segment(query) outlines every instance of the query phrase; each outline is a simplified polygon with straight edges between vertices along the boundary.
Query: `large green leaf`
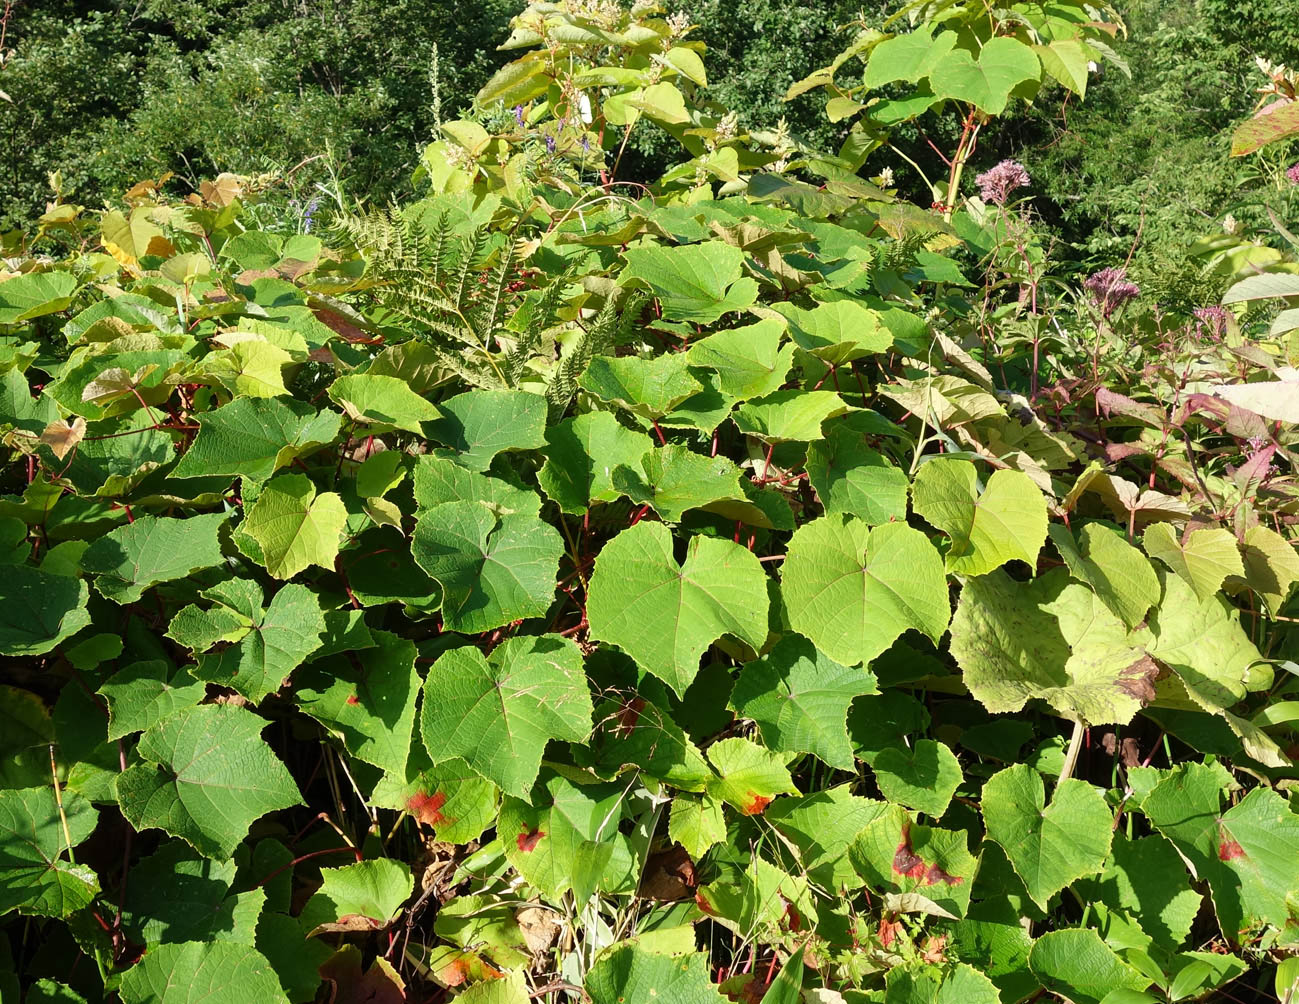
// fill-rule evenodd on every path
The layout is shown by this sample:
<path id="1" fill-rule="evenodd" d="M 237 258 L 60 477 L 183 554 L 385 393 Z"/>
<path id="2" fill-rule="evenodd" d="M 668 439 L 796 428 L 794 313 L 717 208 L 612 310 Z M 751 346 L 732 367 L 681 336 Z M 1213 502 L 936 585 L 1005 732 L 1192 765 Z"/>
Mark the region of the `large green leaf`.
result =
<path id="1" fill-rule="evenodd" d="M 565 512 L 582 513 L 594 502 L 611 502 L 619 495 L 612 482 L 613 471 L 623 465 L 633 470 L 639 466 L 640 458 L 653 447 L 649 435 L 623 427 L 609 412 L 588 412 L 546 428 L 546 462 L 538 473 L 538 481 L 547 496 Z"/>
<path id="2" fill-rule="evenodd" d="M 1012 92 L 1019 84 L 1040 78 L 1041 64 L 1032 48 L 1013 38 L 999 35 L 988 40 L 979 52 L 977 60 L 967 49 L 954 48 L 930 67 L 929 80 L 935 95 L 940 98 L 951 98 L 974 105 L 989 115 L 1000 115 L 1005 109 Z"/>
<path id="3" fill-rule="evenodd" d="M 255 1000 L 260 1004 L 290 1004 L 267 958 L 253 948 L 221 941 L 162 944 L 148 951 L 142 960 L 123 976 L 120 989 L 123 1004 L 241 1004 Z"/>
<path id="4" fill-rule="evenodd" d="M 845 665 L 867 664 L 891 645 L 907 629 L 919 630 L 938 642 L 947 627 L 950 611 L 945 575 L 939 553 L 922 533 L 903 524 L 890 524 L 871 529 L 863 522 L 844 515 L 830 515 L 803 525 L 793 534 L 781 572 L 781 593 L 792 627 L 809 639 L 830 658 Z"/>
<path id="5" fill-rule="evenodd" d="M 1084 525 L 1079 531 L 1077 541 L 1069 529 L 1060 524 L 1052 524 L 1047 531 L 1073 577 L 1091 587 L 1098 597 L 1131 628 L 1144 620 L 1151 606 L 1159 601 L 1160 583 L 1148 559 L 1128 541 L 1120 530 L 1104 523 L 1092 522 Z"/>
<path id="6" fill-rule="evenodd" d="M 0 790 L 0 913 L 16 910 L 23 914 L 64 918 L 89 904 L 99 890 L 98 878 L 91 868 L 73 863 L 66 837 L 70 835 L 73 848 L 83 842 L 96 827 L 98 814 L 89 801 L 72 792 L 62 793 L 62 813 L 52 787 Z M 69 860 L 63 860 L 65 850 L 69 853 Z"/>
<path id="7" fill-rule="evenodd" d="M 200 427 L 197 436 L 172 473 L 175 478 L 193 478 L 220 475 L 245 477 L 262 482 L 280 468 L 334 440 L 339 433 L 340 417 L 335 411 L 317 411 L 309 405 L 295 400 L 241 397 L 214 411 L 198 413 L 195 417 Z"/>
<path id="8" fill-rule="evenodd" d="M 1258 274 L 1246 276 L 1231 286 L 1223 296 L 1221 302 L 1225 305 L 1261 299 L 1281 298 L 1299 295 L 1299 276 L 1289 272 L 1265 272 Z M 1299 120 L 1299 101 L 1290 107 Z"/>
<path id="9" fill-rule="evenodd" d="M 906 474 L 866 444 L 861 433 L 835 425 L 826 438 L 808 446 L 806 466 L 809 480 L 827 515 L 841 513 L 854 516 L 871 526 L 905 521 L 909 486 Z"/>
<path id="10" fill-rule="evenodd" d="M 699 379 L 689 372 L 686 356 L 678 353 L 668 353 L 653 358 L 596 356 L 579 379 L 579 387 L 602 400 L 615 404 L 651 421 L 662 417 L 705 388 Z"/>
<path id="11" fill-rule="evenodd" d="M 0 325 L 17 324 L 45 315 L 65 310 L 69 307 L 78 285 L 76 277 L 69 272 L 33 272 L 14 276 L 0 283 Z"/>
<path id="12" fill-rule="evenodd" d="M 879 314 L 854 300 L 843 299 L 820 304 L 811 309 L 801 308 L 787 302 L 772 303 L 772 308 L 788 319 L 790 336 L 798 347 L 834 366 L 887 350 L 893 344 L 893 335 L 882 322 Z"/>
<path id="13" fill-rule="evenodd" d="M 138 600 L 146 589 L 158 583 L 182 578 L 198 570 L 215 566 L 223 562 L 218 534 L 227 517 L 227 513 L 212 513 L 192 516 L 183 519 L 142 516 L 129 523 L 119 526 L 93 541 L 81 557 L 81 568 L 96 577 L 94 583 L 99 593 L 123 605 Z"/>
<path id="14" fill-rule="evenodd" d="M 454 396 L 440 403 L 442 415 L 427 426 L 429 436 L 456 451 L 455 460 L 472 471 L 485 471 L 499 452 L 540 448 L 545 445 L 546 399 L 540 395 L 518 390 L 476 390 Z"/>
<path id="15" fill-rule="evenodd" d="M 228 895 L 238 869 L 235 861 L 217 862 L 203 858 L 181 841 L 166 841 L 156 851 L 133 865 L 123 907 L 123 928 L 134 938 L 148 945 L 210 940 L 228 941 L 253 946 L 257 916 L 265 904 L 265 892 L 257 888 L 241 895 Z"/>
<path id="16" fill-rule="evenodd" d="M 731 697 L 731 706 L 740 716 L 751 719 L 759 726 L 765 746 L 783 753 L 812 753 L 831 766 L 852 771 L 854 762 L 845 724 L 849 704 L 859 695 L 877 692 L 875 677 L 866 669 L 845 667 L 824 656 L 809 640 L 789 634 L 764 656 L 744 666 Z"/>
<path id="17" fill-rule="evenodd" d="M 866 756 L 882 795 L 888 800 L 925 813 L 936 819 L 942 817 L 963 779 L 960 764 L 952 750 L 944 742 L 921 737 L 909 745 L 898 743 L 885 745 L 882 749 Z"/>
<path id="18" fill-rule="evenodd" d="M 593 1004 L 628 1004 L 632 1002 L 669 1001 L 673 1004 L 725 1004 L 726 1000 L 709 980 L 709 958 L 702 953 L 674 956 L 652 954 L 634 943 L 624 943 L 613 947 L 593 965 L 587 975 L 585 988 Z"/>
<path id="19" fill-rule="evenodd" d="M 481 504 L 500 515 L 515 513 L 536 516 L 540 513 L 541 499 L 536 493 L 516 486 L 501 479 L 468 470 L 447 457 L 425 455 L 417 458 L 412 479 L 416 503 L 422 509 L 430 509 L 451 502 L 470 501 Z"/>
<path id="20" fill-rule="evenodd" d="M 648 450 L 631 465 L 622 464 L 612 470 L 612 487 L 638 505 L 650 505 L 665 522 L 675 523 L 681 520 L 686 510 L 703 507 L 725 500 L 741 500 L 745 497 L 740 484 L 741 470 L 730 460 L 722 456 L 706 457 L 674 443 Z"/>
<path id="21" fill-rule="evenodd" d="M 882 40 L 870 52 L 863 81 L 866 88 L 875 89 L 892 82 L 902 81 L 914 84 L 927 77 L 933 66 L 948 54 L 956 42 L 956 32 L 943 32 L 934 38 L 932 24 L 922 22 L 915 31 Z"/>
<path id="22" fill-rule="evenodd" d="M 329 398 L 342 407 L 352 421 L 365 425 L 401 429 L 423 436 L 422 423 L 431 422 L 439 418 L 439 409 L 410 389 L 406 382 L 396 377 L 361 373 L 340 376 L 329 387 Z"/>
<path id="23" fill-rule="evenodd" d="M 233 705 L 203 705 L 181 710 L 151 727 L 141 738 L 136 750 L 145 762 L 129 768 L 119 776 L 118 793 L 122 812 L 136 829 L 158 828 L 182 838 L 205 856 L 228 860 L 255 820 L 269 812 L 300 804 L 301 798 L 292 777 L 259 735 L 269 722 Z"/>
<path id="24" fill-rule="evenodd" d="M 317 596 L 305 586 L 287 583 L 274 596 L 266 609 L 262 608 L 262 588 L 253 580 L 230 580 L 205 591 L 201 596 L 215 605 L 205 610 L 191 605 L 176 613 L 167 635 L 199 654 L 219 643 L 224 646 L 214 654 L 199 657 L 197 666 L 192 669 L 194 678 L 230 687 L 255 703 L 281 688 L 292 672 L 318 647 L 326 625 Z"/>
<path id="25" fill-rule="evenodd" d="M 315 662 L 297 677 L 294 698 L 300 708 L 340 738 L 351 755 L 393 773 L 404 774 L 410 749 L 420 680 L 415 668 L 417 653 L 415 643 L 388 632 L 372 630 L 374 646 L 353 653 Z"/>
<path id="26" fill-rule="evenodd" d="M 673 247 L 642 247 L 630 249 L 625 253 L 627 264 L 621 281 L 640 280 L 660 299 L 665 318 L 707 324 L 717 320 L 726 313 L 747 308 L 756 300 L 758 289 L 756 280 L 740 276 L 744 255 L 737 247 L 717 241 Z"/>
<path id="27" fill-rule="evenodd" d="M 1132 632 L 1087 587 L 1071 582 L 1062 568 L 1027 582 L 1016 582 L 1000 570 L 966 581 L 952 625 L 951 647 L 970 693 L 994 713 L 1019 711 L 1029 699 L 1043 699 L 1063 716 L 1093 723 L 1110 722 L 1126 724 L 1143 705 L 1155 699 L 1154 678 L 1159 668 L 1146 656 L 1143 645 L 1149 638 L 1144 631 Z"/>
<path id="28" fill-rule="evenodd" d="M 671 534 L 663 524 L 642 522 L 620 533 L 600 551 L 590 583 L 587 610 L 592 638 L 615 644 L 633 657 L 640 666 L 666 683 L 680 696 L 697 675 L 701 655 L 719 637 L 728 633 L 756 650 L 767 640 L 767 579 L 756 556 L 740 545 L 702 535 L 691 537 L 684 565 L 677 565 Z"/>
<path id="29" fill-rule="evenodd" d="M 1080 880 L 1076 887 L 1085 900 L 1101 903 L 1113 910 L 1121 911 L 1158 945 L 1170 951 L 1178 949 L 1189 935 L 1202 901 L 1201 893 L 1191 888 L 1185 865 L 1171 844 L 1158 833 L 1132 841 L 1120 832 L 1115 835 L 1110 857 L 1102 874 L 1093 879 Z"/>
<path id="30" fill-rule="evenodd" d="M 696 860 L 726 838 L 726 824 L 722 803 L 706 793 L 702 798 L 679 794 L 671 802 L 669 825 L 669 836 L 680 845 Z"/>
<path id="31" fill-rule="evenodd" d="M 442 617 L 446 629 L 473 633 L 490 630 L 518 619 L 544 615 L 553 601 L 559 560 L 564 550 L 562 538 L 550 525 L 534 517 L 515 513 L 498 516 L 477 502 L 450 502 L 420 513 L 410 547 L 416 562 L 443 590 Z"/>
<path id="32" fill-rule="evenodd" d="M 778 799 L 763 815 L 798 851 L 796 871 L 805 870 L 810 879 L 823 887 L 835 890 L 857 886 L 857 873 L 848 861 L 848 850 L 856 837 L 871 821 L 889 809 L 885 803 L 851 794 L 851 784 L 843 784 L 799 797 Z"/>
<path id="33" fill-rule="evenodd" d="M 425 746 L 436 763 L 459 757 L 478 773 L 508 793 L 525 799 L 538 773 L 545 744 L 550 739 L 584 742 L 591 731 L 592 705 L 581 654 L 573 642 L 551 635 L 514 637 L 506 640 L 486 658 L 476 648 L 456 648 L 440 656 L 425 679 L 420 728 Z"/>
<path id="34" fill-rule="evenodd" d="M 1252 667 L 1263 658 L 1241 625 L 1240 612 L 1218 593 L 1201 600 L 1183 578 L 1170 573 L 1160 573 L 1164 596 L 1151 614 L 1149 626 L 1155 642 L 1149 648 L 1150 654 L 1173 669 L 1199 705 L 1212 712 L 1229 708 L 1244 698 Z"/>
<path id="35" fill-rule="evenodd" d="M 1048 806 L 1041 774 L 1025 763 L 1003 769 L 984 783 L 982 807 L 988 838 L 1001 846 L 1034 902 L 1044 910 L 1052 896 L 1080 878 L 1100 872 L 1110 851 L 1114 817 L 1101 794 L 1087 783 L 1073 777 L 1059 783 Z"/>
<path id="36" fill-rule="evenodd" d="M 317 493 L 316 487 L 307 476 L 300 474 L 283 474 L 269 481 L 249 510 L 238 532 L 253 539 L 260 550 L 259 560 L 274 577 L 287 580 L 312 565 L 332 570 L 339 549 L 339 538 L 348 520 L 342 498 L 336 493 Z"/>
<path id="37" fill-rule="evenodd" d="M 198 704 L 206 694 L 206 685 L 192 676 L 189 668 L 174 669 L 163 659 L 130 663 L 108 678 L 97 691 L 106 698 L 108 706 L 109 722 L 107 738 L 113 740 L 146 730 L 178 710 Z"/>
<path id="38" fill-rule="evenodd" d="M 408 865 L 390 858 L 358 861 L 344 867 L 321 869 L 322 884 L 303 907 L 299 922 L 310 935 L 323 930 L 364 931 L 384 928 L 395 918 L 402 904 L 412 893 L 413 880 Z"/>
<path id="39" fill-rule="evenodd" d="M 1227 576 L 1243 576 L 1244 570 L 1239 545 L 1232 532 L 1221 528 L 1205 528 L 1194 530 L 1182 541 L 1171 523 L 1161 522 L 1150 525 L 1143 535 L 1142 542 L 1148 555 L 1161 561 L 1189 584 L 1202 602 L 1218 592 Z"/>
<path id="40" fill-rule="evenodd" d="M 1269 610 L 1274 613 L 1278 611 L 1299 579 L 1299 554 L 1291 543 L 1273 529 L 1257 524 L 1246 531 L 1242 553 L 1244 569 L 1243 582 L 1263 599 Z"/>
<path id="41" fill-rule="evenodd" d="M 756 323 L 715 333 L 692 344 L 685 355 L 689 365 L 711 369 L 717 372 L 719 389 L 726 395 L 741 400 L 762 396 L 780 389 L 793 363 L 795 345 L 780 346 L 785 327 L 778 319 L 767 318 Z"/>
<path id="42" fill-rule="evenodd" d="M 922 465 L 911 488 L 915 511 L 932 525 L 946 533 L 951 541 L 946 560 L 949 571 L 970 576 L 982 575 L 1012 560 L 1022 560 L 1034 568 L 1047 532 L 1047 511 L 1044 497 L 1028 476 L 1018 471 L 1002 469 L 993 472 L 981 493 L 975 491 L 978 474 L 974 464 L 966 460 L 937 458 Z"/>
<path id="43" fill-rule="evenodd" d="M 90 623 L 91 618 L 86 606 L 90 592 L 85 582 L 77 578 L 51 574 L 26 564 L 13 564 L 4 567 L 3 572 L 6 580 L 5 601 L 0 607 L 0 656 L 28 656 L 46 653 Z"/>
<path id="44" fill-rule="evenodd" d="M 1029 962 L 1033 972 L 1047 990 L 1077 1004 L 1098 1004 L 1114 991 L 1142 991 L 1150 985 L 1150 979 L 1125 962 L 1104 943 L 1096 930 L 1075 928 L 1048 932 L 1036 941 L 1030 953 Z"/>
<path id="45" fill-rule="evenodd" d="M 732 419 L 739 431 L 769 443 L 793 441 L 811 442 L 822 438 L 822 425 L 827 419 L 841 415 L 850 410 L 850 406 L 834 391 L 787 390 L 774 392 L 764 397 L 746 402 L 735 411 Z"/>
<path id="46" fill-rule="evenodd" d="M 1185 763 L 1178 766 L 1146 795 L 1140 807 L 1150 821 L 1175 846 L 1201 880 L 1207 881 L 1222 931 L 1231 941 L 1244 943 L 1269 924 L 1286 930 L 1286 940 L 1294 940 L 1297 925 L 1293 905 L 1294 890 L 1299 889 L 1299 818 L 1280 794 L 1259 786 L 1223 813 L 1221 796 L 1233 780 L 1220 765 Z"/>

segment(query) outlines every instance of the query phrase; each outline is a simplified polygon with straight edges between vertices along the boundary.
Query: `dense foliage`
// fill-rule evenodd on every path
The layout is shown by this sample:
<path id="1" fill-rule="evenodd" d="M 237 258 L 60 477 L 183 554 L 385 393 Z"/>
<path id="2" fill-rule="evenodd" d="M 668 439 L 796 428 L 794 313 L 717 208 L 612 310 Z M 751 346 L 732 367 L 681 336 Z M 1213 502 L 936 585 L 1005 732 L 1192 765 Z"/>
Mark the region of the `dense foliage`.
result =
<path id="1" fill-rule="evenodd" d="M 647 4 L 534 3 L 511 22 L 508 49 L 464 118 L 447 117 L 412 172 L 419 198 L 358 214 L 348 200 L 285 216 L 263 176 L 213 174 L 183 197 L 155 177 L 103 211 L 60 199 L 9 241 L 0 288 L 0 865 L 0 1000 L 97 1004 L 403 1002 L 645 1004 L 1011 1004 L 1052 995 L 1081 1004 L 1273 998 L 1299 984 L 1299 745 L 1299 479 L 1299 273 L 1289 215 L 1199 246 L 1201 300 L 1167 297 L 1112 266 L 1074 286 L 1057 275 L 1024 164 L 976 162 L 1011 103 L 1085 96 L 1093 61 L 1115 71 L 1117 15 L 1074 0 L 967 8 L 921 0 L 891 22 L 862 20 L 843 55 L 778 82 L 821 99 L 845 136 L 833 155 L 790 128 L 754 129 L 710 93 L 707 54 L 687 18 Z M 921 133 L 953 139 L 919 206 L 865 165 Z M 659 151 L 670 136 L 674 161 L 651 186 L 628 173 L 628 150 Z M 1239 126 L 1238 144 L 1265 129 L 1267 157 L 1287 149 L 1273 109 Z M 149 7 L 185 23 L 185 4 Z"/>

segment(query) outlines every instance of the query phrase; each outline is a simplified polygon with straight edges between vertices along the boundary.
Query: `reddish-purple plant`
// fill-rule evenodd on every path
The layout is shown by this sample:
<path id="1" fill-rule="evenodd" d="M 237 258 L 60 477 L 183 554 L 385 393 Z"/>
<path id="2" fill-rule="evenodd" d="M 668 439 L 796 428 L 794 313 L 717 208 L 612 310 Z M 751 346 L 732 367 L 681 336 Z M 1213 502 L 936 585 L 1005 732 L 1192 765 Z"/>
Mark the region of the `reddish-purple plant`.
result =
<path id="1" fill-rule="evenodd" d="M 1002 161 L 992 168 L 976 176 L 976 182 L 980 189 L 980 196 L 984 201 L 1001 205 L 1005 204 L 1011 192 L 1018 188 L 1029 186 L 1031 178 L 1022 164 L 1014 160 L 1007 159 Z"/>
<path id="2" fill-rule="evenodd" d="M 1193 313 L 1197 321 L 1197 335 L 1215 342 L 1220 341 L 1226 330 L 1229 315 L 1225 308 L 1218 306 L 1208 306 L 1194 309 Z"/>
<path id="3" fill-rule="evenodd" d="M 1096 272 L 1084 282 L 1084 286 L 1092 296 L 1093 300 L 1101 309 L 1103 316 L 1107 319 L 1126 302 L 1140 295 L 1140 287 L 1126 278 L 1126 269 L 1119 267 L 1107 267 Z"/>
<path id="4" fill-rule="evenodd" d="M 1299 185 L 1299 161 L 1286 170 L 1286 175 L 1291 184 Z"/>

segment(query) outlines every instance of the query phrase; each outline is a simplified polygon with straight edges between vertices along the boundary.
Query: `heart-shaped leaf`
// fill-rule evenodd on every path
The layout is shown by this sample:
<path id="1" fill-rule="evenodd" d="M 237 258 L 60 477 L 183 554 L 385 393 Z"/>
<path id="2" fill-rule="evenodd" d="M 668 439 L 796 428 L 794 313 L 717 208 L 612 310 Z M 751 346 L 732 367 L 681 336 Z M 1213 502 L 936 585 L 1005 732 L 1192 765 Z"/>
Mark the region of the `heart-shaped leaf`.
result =
<path id="1" fill-rule="evenodd" d="M 781 594 L 793 628 L 811 640 L 828 657 L 845 665 L 868 664 L 908 628 L 918 630 L 938 641 L 946 629 L 950 612 L 945 576 L 939 554 L 923 533 L 902 524 L 890 524 L 873 529 L 851 517 L 836 514 L 809 522 L 798 529 L 791 540 L 781 572 Z"/>
<path id="2" fill-rule="evenodd" d="M 1041 776 L 1032 767 L 1021 763 L 998 772 L 984 784 L 982 807 L 988 838 L 1002 847 L 1034 902 L 1044 910 L 1052 896 L 1080 878 L 1100 872 L 1109 853 L 1114 819 L 1101 794 L 1082 780 L 1071 778 L 1059 783 L 1048 806 Z"/>
<path id="3" fill-rule="evenodd" d="M 680 696 L 698 674 L 700 658 L 711 643 L 728 634 L 758 650 L 767 638 L 767 580 L 756 557 L 745 548 L 728 541 L 700 536 L 692 537 L 684 565 L 678 565 L 672 551 L 672 538 L 664 524 L 640 522 L 608 542 L 599 554 L 590 583 L 587 610 L 592 638 L 618 645 L 642 667 L 669 685 Z"/>
<path id="4" fill-rule="evenodd" d="M 508 793 L 524 799 L 536 778 L 547 739 L 583 742 L 591 731 L 592 704 L 586 682 L 581 655 L 573 642 L 550 635 L 517 637 L 506 640 L 487 658 L 473 648 L 458 648 L 441 655 L 425 679 L 421 727 L 424 744 L 436 763 L 457 757 Z"/>

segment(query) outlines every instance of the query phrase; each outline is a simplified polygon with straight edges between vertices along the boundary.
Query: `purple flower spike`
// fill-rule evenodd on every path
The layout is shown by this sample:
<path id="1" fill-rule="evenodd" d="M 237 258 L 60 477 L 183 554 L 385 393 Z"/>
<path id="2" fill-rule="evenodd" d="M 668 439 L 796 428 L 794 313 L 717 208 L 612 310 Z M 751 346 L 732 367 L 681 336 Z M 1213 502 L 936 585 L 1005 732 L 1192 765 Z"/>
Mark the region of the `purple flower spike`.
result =
<path id="1" fill-rule="evenodd" d="M 548 154 L 554 154 L 556 150 L 556 141 L 554 135 L 548 135 L 545 139 L 545 143 Z"/>
<path id="2" fill-rule="evenodd" d="M 1110 267 L 1098 271 L 1084 282 L 1084 286 L 1091 294 L 1094 302 L 1101 308 L 1103 316 L 1108 319 L 1112 313 L 1128 301 L 1140 295 L 1140 288 L 1126 278 L 1126 269 Z"/>
<path id="3" fill-rule="evenodd" d="M 517 122 L 520 127 L 524 127 L 525 123 L 524 107 L 520 104 L 515 106 L 514 110 L 514 114 Z"/>
<path id="4" fill-rule="evenodd" d="M 980 196 L 986 202 L 1001 205 L 1005 204 L 1011 192 L 1018 188 L 1028 186 L 1031 180 L 1024 166 L 1019 162 L 1007 159 L 985 172 L 975 177 L 980 190 Z"/>

